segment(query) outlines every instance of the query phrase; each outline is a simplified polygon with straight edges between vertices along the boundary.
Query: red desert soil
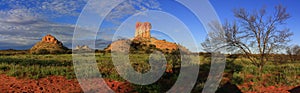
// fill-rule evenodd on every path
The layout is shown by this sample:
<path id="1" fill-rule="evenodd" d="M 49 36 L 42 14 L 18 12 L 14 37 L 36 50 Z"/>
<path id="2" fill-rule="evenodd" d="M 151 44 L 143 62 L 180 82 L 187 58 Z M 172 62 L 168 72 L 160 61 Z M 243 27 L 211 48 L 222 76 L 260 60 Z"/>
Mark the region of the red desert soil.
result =
<path id="1" fill-rule="evenodd" d="M 251 86 L 254 91 L 243 91 L 241 92 L 248 93 L 291 93 L 287 90 L 290 90 L 294 88 L 296 86 L 281 86 L 283 85 L 270 86 L 266 87 L 262 86 L 257 86 L 253 85 L 253 83 L 251 82 L 247 82 L 249 83 L 245 83 L 238 86 L 240 90 L 241 89 L 245 88 L 249 89 Z"/>
<path id="2" fill-rule="evenodd" d="M 18 78 L 8 76 L 4 74 L 0 74 L 0 92 L 9 93 L 15 92 L 18 93 L 22 92 L 26 92 L 33 93 L 31 92 L 42 93 L 47 93 L 51 92 L 51 93 L 55 92 L 68 93 L 72 92 L 73 93 L 83 92 L 77 80 L 76 79 L 72 79 L 68 80 L 62 76 L 52 76 L 36 80 L 30 79 L 16 79 Z M 287 86 L 282 86 L 276 87 L 272 86 L 266 87 L 260 87 L 251 85 L 251 83 L 251 82 L 238 85 L 239 89 L 245 88 L 249 88 L 251 86 L 255 89 L 253 90 L 259 90 L 259 92 L 255 92 L 245 91 L 242 92 L 249 93 L 289 93 L 288 90 L 290 90 L 295 87 Z M 135 91 L 133 89 L 128 82 L 121 82 L 105 79 L 105 81 L 109 87 L 115 91 L 113 92 L 120 93 L 124 93 L 131 92 Z M 94 89 L 104 87 L 101 85 L 97 85 L 99 86 L 88 86 L 87 89 L 90 92 L 100 92 L 99 89 Z M 99 79 L 93 79 L 89 82 L 92 82 L 99 83 Z M 102 92 L 104 91 L 100 89 Z"/>
<path id="3" fill-rule="evenodd" d="M 52 76 L 36 80 L 30 79 L 18 79 L 14 77 L 10 77 L 4 74 L 0 74 L 0 92 L 8 92 L 10 93 L 15 92 L 19 93 L 22 92 L 26 92 L 33 93 L 31 92 L 43 93 L 41 92 L 46 93 L 51 92 L 51 93 L 55 92 L 68 93 L 72 92 L 73 93 L 83 92 L 77 80 L 75 79 L 71 79 L 69 80 L 61 76 Z M 116 92 L 118 93 L 122 93 L 132 91 L 133 91 L 131 86 L 130 88 L 130 83 L 126 82 L 121 82 L 109 80 L 105 80 L 108 85 Z M 91 88 L 90 86 L 89 91 L 94 91 L 92 86 Z M 102 86 L 100 85 L 98 86 L 98 88 Z"/>

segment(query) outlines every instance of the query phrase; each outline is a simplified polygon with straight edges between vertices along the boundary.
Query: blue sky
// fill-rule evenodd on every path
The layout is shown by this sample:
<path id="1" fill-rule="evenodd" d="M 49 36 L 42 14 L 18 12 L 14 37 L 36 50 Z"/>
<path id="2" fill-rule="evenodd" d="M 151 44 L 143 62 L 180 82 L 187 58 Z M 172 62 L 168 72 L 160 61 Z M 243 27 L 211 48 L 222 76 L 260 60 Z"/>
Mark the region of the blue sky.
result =
<path id="1" fill-rule="evenodd" d="M 12 48 L 17 49 L 29 49 L 32 45 L 40 40 L 42 36 L 49 33 L 52 34 L 61 41 L 68 47 L 71 48 L 71 43 L 74 29 L 78 17 L 87 1 L 88 0 L 54 0 L 50 1 L 46 0 L 28 0 L 24 2 L 20 2 L 17 0 L 0 0 L 0 25 L 3 27 L 0 27 L 0 49 L 8 49 Z M 147 0 L 130 0 L 130 2 L 126 2 L 118 6 L 107 16 L 100 15 L 99 17 L 105 17 L 104 25 L 102 24 L 97 37 L 96 48 L 102 48 L 109 44 L 113 37 L 113 35 L 117 30 L 118 27 L 120 31 L 127 32 L 128 37 L 133 36 L 135 24 L 135 21 L 150 21 L 155 29 L 157 28 L 169 30 L 169 33 L 178 33 L 172 38 L 183 38 L 180 33 L 186 33 L 185 31 L 190 31 L 195 40 L 196 45 L 201 51 L 200 43 L 203 42 L 207 35 L 201 23 L 192 13 L 191 11 L 173 0 L 155 0 L 151 1 Z M 295 0 L 289 0 L 287 1 L 281 0 L 209 0 L 223 23 L 225 19 L 229 21 L 234 20 L 232 9 L 239 8 L 245 8 L 248 10 L 259 9 L 263 6 L 267 7 L 268 12 L 272 10 L 275 5 L 281 4 L 287 7 L 287 11 L 292 17 L 288 20 L 286 25 L 294 34 L 291 39 L 294 40 L 289 44 L 300 44 L 300 28 L 296 25 L 300 24 L 299 1 Z M 156 37 L 160 39 L 166 39 L 170 41 L 174 41 L 171 37 L 154 30 L 151 33 L 153 37 Z M 169 14 L 158 18 L 164 19 L 166 21 L 160 21 L 155 19 L 155 12 L 145 12 L 151 10 L 161 11 Z M 172 16 L 178 21 L 168 22 L 168 19 L 163 17 L 169 17 L 168 15 Z M 195 51 L 195 47 L 191 47 L 188 43 L 186 45 L 190 50 Z M 81 31 L 88 31 L 88 27 L 83 27 Z M 141 14 L 141 15 L 135 14 L 142 12 L 149 13 L 145 15 Z M 128 22 L 128 25 L 121 25 L 124 21 Z M 98 8 L 106 5 L 94 5 Z M 181 21 L 185 26 L 179 26 Z M 186 41 L 182 41 L 178 43 L 186 43 Z M 180 30 L 182 31 L 175 31 Z"/>
<path id="2" fill-rule="evenodd" d="M 257 10 L 264 6 L 267 8 L 267 12 L 271 13 L 272 12 L 274 11 L 274 6 L 281 4 L 287 8 L 287 12 L 291 15 L 291 18 L 287 20 L 287 24 L 286 27 L 290 29 L 290 31 L 294 33 L 295 34 L 291 37 L 292 41 L 291 40 L 290 44 L 300 44 L 300 26 L 299 28 L 300 20 L 300 7 L 299 5 L 300 1 L 296 0 L 226 0 L 228 1 L 220 0 L 210 0 L 211 3 L 214 7 L 219 16 L 219 17 L 223 22 L 226 18 L 229 21 L 234 19 L 232 11 L 236 8 L 244 8 L 251 11 L 256 9 Z"/>

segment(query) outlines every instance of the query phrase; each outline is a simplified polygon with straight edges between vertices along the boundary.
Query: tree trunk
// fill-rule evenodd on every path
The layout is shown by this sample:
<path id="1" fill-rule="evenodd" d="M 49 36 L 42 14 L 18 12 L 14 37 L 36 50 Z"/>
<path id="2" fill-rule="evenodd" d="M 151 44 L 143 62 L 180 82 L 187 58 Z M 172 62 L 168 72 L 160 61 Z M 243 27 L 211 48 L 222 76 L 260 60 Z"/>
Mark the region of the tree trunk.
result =
<path id="1" fill-rule="evenodd" d="M 263 69 L 265 62 L 264 57 L 265 59 L 264 55 L 261 55 L 260 59 L 259 68 L 258 67 L 259 71 L 258 69 L 259 73 L 259 80 L 263 81 L 261 80 L 263 80 L 262 74 L 263 76 Z"/>
<path id="2" fill-rule="evenodd" d="M 263 76 L 262 78 L 263 74 L 263 65 L 259 65 L 258 72 L 259 70 L 258 75 L 259 73 L 258 78 L 258 80 L 261 81 L 263 80 Z"/>

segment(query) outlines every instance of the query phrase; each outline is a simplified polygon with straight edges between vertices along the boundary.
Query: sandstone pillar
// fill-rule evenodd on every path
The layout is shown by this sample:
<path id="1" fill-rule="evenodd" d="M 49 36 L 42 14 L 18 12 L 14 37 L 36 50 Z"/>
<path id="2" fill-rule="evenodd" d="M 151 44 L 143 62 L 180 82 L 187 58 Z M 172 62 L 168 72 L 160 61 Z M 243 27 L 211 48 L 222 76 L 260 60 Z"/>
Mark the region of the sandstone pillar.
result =
<path id="1" fill-rule="evenodd" d="M 139 22 L 138 23 L 137 21 L 136 26 L 135 38 L 139 38 L 150 39 L 151 35 L 150 36 L 150 31 L 152 27 L 150 23 L 148 22 L 143 22 L 145 23 Z"/>

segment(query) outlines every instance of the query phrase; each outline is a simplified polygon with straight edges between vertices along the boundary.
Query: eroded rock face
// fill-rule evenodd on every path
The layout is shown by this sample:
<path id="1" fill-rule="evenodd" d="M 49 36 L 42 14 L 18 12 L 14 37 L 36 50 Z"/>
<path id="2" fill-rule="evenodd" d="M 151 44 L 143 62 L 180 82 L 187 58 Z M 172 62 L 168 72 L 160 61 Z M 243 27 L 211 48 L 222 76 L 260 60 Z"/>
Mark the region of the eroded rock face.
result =
<path id="1" fill-rule="evenodd" d="M 42 42 L 52 43 L 62 45 L 62 43 L 55 38 L 55 37 L 49 34 L 47 35 L 42 38 Z"/>
<path id="2" fill-rule="evenodd" d="M 152 27 L 150 23 L 148 22 L 143 22 L 145 23 L 139 22 L 138 23 L 137 21 L 136 26 L 135 38 L 139 38 L 150 39 L 151 35 L 150 37 L 150 30 Z"/>
<path id="3" fill-rule="evenodd" d="M 178 45 L 175 43 L 170 42 L 163 40 L 159 40 L 153 37 L 151 37 L 150 33 L 151 27 L 152 29 L 151 23 L 147 22 L 137 22 L 136 25 L 135 37 L 133 39 L 123 40 L 118 40 L 113 42 L 104 49 L 106 51 L 111 51 L 126 52 L 130 52 L 131 50 L 136 48 L 136 50 L 142 50 L 148 51 L 146 50 L 150 49 L 150 51 L 153 46 L 161 51 L 165 53 L 170 53 L 180 49 L 183 51 L 188 53 L 189 51 L 189 50 L 182 46 Z"/>

